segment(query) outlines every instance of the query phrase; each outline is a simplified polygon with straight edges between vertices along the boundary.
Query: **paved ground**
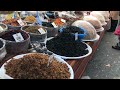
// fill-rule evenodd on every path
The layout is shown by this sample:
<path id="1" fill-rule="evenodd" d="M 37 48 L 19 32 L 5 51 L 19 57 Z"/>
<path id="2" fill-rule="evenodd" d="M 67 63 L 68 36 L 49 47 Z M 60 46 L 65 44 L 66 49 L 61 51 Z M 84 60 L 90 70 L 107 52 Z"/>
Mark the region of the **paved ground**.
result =
<path id="1" fill-rule="evenodd" d="M 89 77 L 92 79 L 120 79 L 120 52 L 119 50 L 115 50 L 111 48 L 111 46 L 116 44 L 116 42 L 118 42 L 117 36 L 113 35 L 113 33 L 109 32 L 105 32 L 105 34 L 94 56 L 93 57 L 93 58 L 89 63 L 83 75 L 84 76 L 90 76 L 86 78 L 90 78 Z"/>

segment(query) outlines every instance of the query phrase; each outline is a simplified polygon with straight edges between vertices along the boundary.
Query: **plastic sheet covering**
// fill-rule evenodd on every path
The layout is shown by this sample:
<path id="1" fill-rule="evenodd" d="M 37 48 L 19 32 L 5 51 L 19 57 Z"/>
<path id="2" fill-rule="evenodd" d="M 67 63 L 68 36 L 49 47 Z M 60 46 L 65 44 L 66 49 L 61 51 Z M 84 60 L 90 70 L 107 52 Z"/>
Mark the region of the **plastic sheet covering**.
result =
<path id="1" fill-rule="evenodd" d="M 93 25 L 86 21 L 80 20 L 75 21 L 72 25 L 73 26 L 75 26 L 83 28 L 86 30 L 87 30 L 87 34 L 84 38 L 84 39 L 89 40 L 96 38 L 97 33 L 96 32 L 95 27 L 94 29 Z"/>
<path id="2" fill-rule="evenodd" d="M 101 22 L 95 17 L 91 15 L 87 15 L 89 16 L 84 16 L 83 20 L 84 19 L 86 21 L 87 21 L 93 25 L 96 30 L 100 29 L 102 26 Z"/>
<path id="3" fill-rule="evenodd" d="M 100 13 L 96 11 L 93 11 L 89 14 L 95 17 L 99 20 L 100 20 L 100 21 L 102 25 L 102 26 L 107 24 L 105 21 L 105 20 L 104 16 Z"/>
<path id="4" fill-rule="evenodd" d="M 102 14 L 104 16 L 105 20 L 105 21 L 109 21 L 109 17 L 110 15 L 109 11 L 96 11 Z"/>

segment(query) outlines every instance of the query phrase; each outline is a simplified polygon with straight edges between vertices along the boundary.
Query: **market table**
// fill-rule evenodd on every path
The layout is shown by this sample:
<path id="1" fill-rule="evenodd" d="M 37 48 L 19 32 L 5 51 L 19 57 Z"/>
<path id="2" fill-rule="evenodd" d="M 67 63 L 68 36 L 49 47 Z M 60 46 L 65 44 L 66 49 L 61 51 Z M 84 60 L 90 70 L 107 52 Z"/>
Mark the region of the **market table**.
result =
<path id="1" fill-rule="evenodd" d="M 97 34 L 101 35 L 100 36 L 99 40 L 96 42 L 86 42 L 91 46 L 92 50 L 92 54 L 84 58 L 76 60 L 65 60 L 72 66 L 74 73 L 74 78 L 76 79 L 80 79 L 85 70 L 86 66 L 87 66 L 89 61 L 93 59 L 92 58 L 94 55 L 100 42 L 101 42 L 103 36 L 108 26 L 107 24 L 105 27 L 104 25 L 104 28 L 105 30 Z M 5 58 L 1 61 L 0 62 L 0 68 L 5 61 L 6 63 L 6 61 L 14 56 L 15 56 L 15 54 L 9 55 L 11 54 L 7 54 Z"/>

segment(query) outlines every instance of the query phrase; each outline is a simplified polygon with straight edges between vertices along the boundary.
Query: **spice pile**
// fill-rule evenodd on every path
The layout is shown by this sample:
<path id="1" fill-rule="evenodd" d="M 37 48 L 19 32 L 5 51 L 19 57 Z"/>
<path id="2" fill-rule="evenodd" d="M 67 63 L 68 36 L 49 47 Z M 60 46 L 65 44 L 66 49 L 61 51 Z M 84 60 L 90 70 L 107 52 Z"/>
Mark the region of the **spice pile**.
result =
<path id="1" fill-rule="evenodd" d="M 26 28 L 25 31 L 27 32 L 39 34 L 41 33 L 37 30 L 41 27 L 39 26 L 30 26 Z"/>
<path id="2" fill-rule="evenodd" d="M 79 33 L 82 33 L 78 27 L 71 26 L 69 27 L 64 29 L 62 33 L 58 36 L 48 41 L 47 41 L 46 45 L 48 50 L 49 50 L 58 55 L 70 57 L 77 57 L 82 56 L 88 53 L 88 50 L 85 49 L 87 49 L 87 45 L 82 42 L 81 42 L 78 40 L 75 41 L 75 38 L 72 34 L 71 36 L 71 32 L 72 32 L 76 33 L 74 32 L 79 31 Z"/>
<path id="3" fill-rule="evenodd" d="M 53 58 L 52 62 L 49 63 L 49 66 L 47 66 L 48 62 L 48 58 L 49 56 L 45 54 L 44 55 L 39 53 L 39 54 L 37 53 L 32 54 L 26 55 L 19 59 L 14 59 L 14 58 L 9 62 L 8 62 L 6 66 L 5 64 L 6 74 L 8 75 L 15 79 L 68 79 L 70 78 L 70 74 L 68 68 L 66 64 L 59 62 Z"/>
<path id="4" fill-rule="evenodd" d="M 21 25 L 17 22 L 18 18 L 14 19 L 11 19 L 2 21 L 2 23 L 13 26 L 19 26 Z M 25 24 L 25 23 L 24 22 L 24 24 Z"/>
<path id="5" fill-rule="evenodd" d="M 59 26 L 63 26 L 64 22 L 61 21 L 61 18 L 58 18 L 54 20 L 54 23 Z"/>
<path id="6" fill-rule="evenodd" d="M 69 26 L 65 28 L 63 28 L 63 34 L 66 33 L 66 34 L 77 33 L 78 31 L 78 34 L 84 34 L 84 32 L 81 28 L 74 26 Z"/>
<path id="7" fill-rule="evenodd" d="M 27 16 L 24 20 L 32 23 L 36 22 L 36 18 L 33 16 Z"/>
<path id="8" fill-rule="evenodd" d="M 9 30 L 11 31 L 8 31 L 0 35 L 0 38 L 5 39 L 3 40 L 15 41 L 14 37 L 13 39 L 13 34 L 19 33 L 19 30 L 14 30 L 16 31 L 12 30 Z M 27 36 L 22 32 L 20 32 L 24 39 L 27 39 L 24 37 L 29 37 Z"/>

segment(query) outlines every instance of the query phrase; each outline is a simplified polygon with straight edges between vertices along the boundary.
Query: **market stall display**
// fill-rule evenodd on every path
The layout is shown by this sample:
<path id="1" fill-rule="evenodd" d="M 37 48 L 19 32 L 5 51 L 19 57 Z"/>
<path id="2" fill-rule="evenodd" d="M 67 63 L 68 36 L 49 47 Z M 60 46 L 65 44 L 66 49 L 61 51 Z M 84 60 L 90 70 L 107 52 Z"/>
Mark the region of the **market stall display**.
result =
<path id="1" fill-rule="evenodd" d="M 16 78 L 20 79 L 24 79 L 29 76 L 29 79 L 57 79 L 55 78 L 62 79 L 75 79 L 80 78 L 82 74 L 87 63 L 91 58 L 95 52 L 101 39 L 101 35 L 102 33 L 102 37 L 106 29 L 105 26 L 106 21 L 108 23 L 107 19 L 107 15 L 103 15 L 107 12 L 105 12 L 104 14 L 100 13 L 103 11 L 98 12 L 99 14 L 95 15 L 89 14 L 97 11 L 43 11 L 20 11 L 21 15 L 17 18 L 13 17 L 13 15 L 18 15 L 14 13 L 17 11 L 14 11 L 11 15 L 11 13 L 7 16 L 6 16 L 1 19 L 1 16 L 0 19 L 2 20 L 0 26 L 1 26 L 0 31 L 0 37 L 5 43 L 6 53 L 8 53 L 4 55 L 0 54 L 1 61 L 0 64 L 1 68 L 0 69 L 0 78 L 5 79 L 12 79 Z M 41 68 L 45 70 L 40 71 L 39 67 L 41 62 L 39 62 L 40 58 L 44 63 L 48 64 L 45 66 L 50 66 L 50 64 L 52 64 L 56 67 L 53 71 L 53 69 L 49 70 L 48 68 Z M 65 71 L 66 71 L 63 76 L 63 74 L 60 75 L 52 73 L 50 73 L 54 71 L 55 69 L 58 73 L 62 71 L 65 66 Z M 20 25 L 20 23 L 15 21 L 15 20 L 19 18 L 21 18 L 24 24 Z M 59 63 L 61 65 L 58 65 L 58 61 L 54 63 L 55 60 L 66 62 L 66 65 Z M 2 48 L 1 50 L 3 44 L 0 38 L 0 53 L 1 53 Z M 22 69 L 23 72 L 17 73 L 13 73 L 14 70 L 20 71 Z M 6 27 L 3 33 L 4 25 L 4 24 L 9 28 L 7 30 Z M 10 21 L 12 25 L 6 24 Z M 44 56 L 47 56 L 46 62 L 44 62 L 44 61 L 46 57 Z M 26 74 L 26 71 L 30 71 L 30 70 L 33 72 L 27 72 Z M 10 28 L 11 25 L 14 28 Z M 34 41 L 32 37 L 32 36 L 34 36 Z M 18 28 L 14 29 L 16 28 L 14 27 L 20 27 Z M 18 68 L 13 68 L 16 66 Z M 49 74 L 45 74 L 49 72 L 50 70 Z M 40 78 L 38 74 L 41 74 L 40 76 Z M 40 24 L 38 21 L 39 18 Z M 19 35 L 21 34 L 22 38 Z M 43 76 L 42 72 L 45 75 Z M 48 59 L 52 58 L 52 60 Z M 13 65 L 14 67 L 10 66 Z M 57 17 L 56 15 L 57 12 Z M 20 37 L 15 37 L 18 36 Z M 48 42 L 43 42 L 46 41 Z M 36 56 L 35 54 L 36 51 Z M 18 55 L 21 54 L 23 55 Z"/>
<path id="2" fill-rule="evenodd" d="M 96 31 L 92 24 L 89 23 L 89 22 L 83 20 L 79 20 L 75 21 L 72 25 L 73 26 L 75 26 L 83 28 L 88 31 L 87 32 L 86 34 L 88 34 L 82 39 L 86 41 L 91 41 L 98 40 L 99 39 Z M 96 40 L 96 38 L 97 38 L 97 39 Z"/>
<path id="3" fill-rule="evenodd" d="M 7 53 L 16 54 L 27 52 L 29 45 L 30 41 L 30 37 L 28 33 L 27 35 L 27 32 L 20 30 L 10 30 L 5 32 L 4 32 L 0 34 L 0 39 L 1 37 L 4 41 L 5 39 L 6 45 L 6 47 Z"/>
<path id="4" fill-rule="evenodd" d="M 88 16 L 84 16 L 84 20 L 87 21 L 93 25 L 96 30 L 96 32 L 99 32 L 104 30 L 104 28 L 102 26 L 101 22 L 95 17 L 91 15 L 86 15 Z"/>
<path id="5" fill-rule="evenodd" d="M 7 53 L 6 50 L 5 46 L 6 44 L 4 40 L 0 38 L 0 61 L 5 57 Z"/>
<path id="6" fill-rule="evenodd" d="M 56 56 L 52 56 L 54 57 L 50 59 L 50 62 L 49 59 L 51 57 L 46 54 L 36 53 L 30 53 L 26 54 L 18 55 L 9 60 L 4 64 L 2 66 L 0 70 L 0 74 L 1 78 L 8 79 L 14 79 L 12 78 L 17 79 L 72 79 L 74 78 L 74 74 L 72 69 L 70 65 L 67 62 L 60 58 Z"/>

